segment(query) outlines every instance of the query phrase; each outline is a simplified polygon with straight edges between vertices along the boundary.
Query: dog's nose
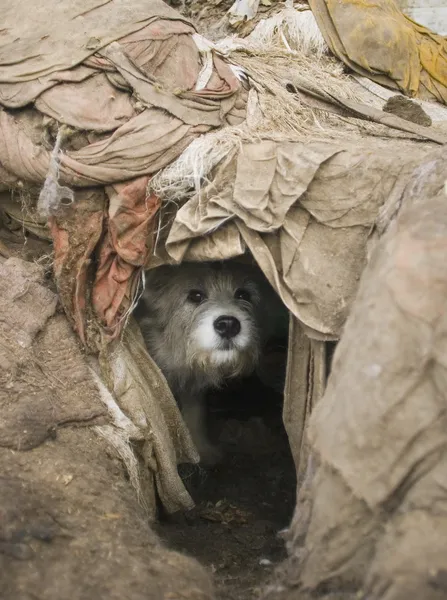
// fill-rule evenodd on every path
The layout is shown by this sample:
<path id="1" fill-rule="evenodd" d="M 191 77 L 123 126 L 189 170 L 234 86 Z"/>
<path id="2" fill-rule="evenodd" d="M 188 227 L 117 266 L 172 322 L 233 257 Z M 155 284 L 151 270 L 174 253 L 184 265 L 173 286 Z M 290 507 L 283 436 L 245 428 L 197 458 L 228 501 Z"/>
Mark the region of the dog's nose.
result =
<path id="1" fill-rule="evenodd" d="M 221 337 L 226 339 L 230 339 L 236 336 L 240 332 L 241 328 L 240 321 L 236 318 L 231 316 L 224 315 L 217 318 L 214 322 L 214 328 Z"/>

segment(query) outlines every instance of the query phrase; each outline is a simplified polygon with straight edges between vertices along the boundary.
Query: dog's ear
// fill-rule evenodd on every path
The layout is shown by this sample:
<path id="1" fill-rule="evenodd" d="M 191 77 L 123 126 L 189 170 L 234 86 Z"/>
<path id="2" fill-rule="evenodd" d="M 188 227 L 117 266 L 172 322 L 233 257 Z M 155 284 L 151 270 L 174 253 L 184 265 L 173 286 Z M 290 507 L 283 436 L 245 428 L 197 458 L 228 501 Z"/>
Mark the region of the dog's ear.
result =
<path id="1" fill-rule="evenodd" d="M 165 267 L 157 267 L 157 268 L 145 272 L 144 289 L 135 311 L 135 315 L 137 319 L 147 318 L 153 311 L 156 305 L 158 299 L 163 288 L 167 283 L 167 275 Z"/>
<path id="2" fill-rule="evenodd" d="M 158 291 L 163 289 L 164 287 L 173 276 L 173 274 L 178 267 L 176 267 L 169 265 L 165 265 L 150 270 L 145 272 L 145 290 L 152 291 L 150 290 Z"/>

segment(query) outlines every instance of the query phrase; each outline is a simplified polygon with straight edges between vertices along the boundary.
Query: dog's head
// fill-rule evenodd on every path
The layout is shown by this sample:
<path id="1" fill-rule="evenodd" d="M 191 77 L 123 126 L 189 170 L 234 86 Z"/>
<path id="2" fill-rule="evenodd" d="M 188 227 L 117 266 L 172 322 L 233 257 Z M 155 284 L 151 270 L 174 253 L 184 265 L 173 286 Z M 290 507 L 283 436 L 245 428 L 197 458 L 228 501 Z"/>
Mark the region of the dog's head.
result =
<path id="1" fill-rule="evenodd" d="M 208 379 L 208 384 L 219 385 L 222 379 L 250 373 L 256 366 L 260 354 L 261 344 L 263 287 L 262 280 L 254 269 L 238 263 L 185 263 L 179 266 L 166 266 L 154 269 L 148 273 L 142 304 L 138 309 L 141 328 L 152 357 L 167 374 L 188 370 L 201 373 L 204 381 Z"/>

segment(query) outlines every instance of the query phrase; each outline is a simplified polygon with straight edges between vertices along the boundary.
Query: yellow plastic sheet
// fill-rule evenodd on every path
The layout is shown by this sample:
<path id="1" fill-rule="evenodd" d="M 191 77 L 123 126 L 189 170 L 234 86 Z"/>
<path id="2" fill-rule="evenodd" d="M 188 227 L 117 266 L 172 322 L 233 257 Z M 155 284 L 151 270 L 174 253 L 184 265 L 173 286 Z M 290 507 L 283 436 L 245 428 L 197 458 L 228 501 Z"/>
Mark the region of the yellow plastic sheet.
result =
<path id="1" fill-rule="evenodd" d="M 402 13 L 393 0 L 308 0 L 324 38 L 334 54 L 354 71 L 385 86 L 399 90 L 409 96 L 435 100 L 447 104 L 447 39 L 416 23 Z"/>

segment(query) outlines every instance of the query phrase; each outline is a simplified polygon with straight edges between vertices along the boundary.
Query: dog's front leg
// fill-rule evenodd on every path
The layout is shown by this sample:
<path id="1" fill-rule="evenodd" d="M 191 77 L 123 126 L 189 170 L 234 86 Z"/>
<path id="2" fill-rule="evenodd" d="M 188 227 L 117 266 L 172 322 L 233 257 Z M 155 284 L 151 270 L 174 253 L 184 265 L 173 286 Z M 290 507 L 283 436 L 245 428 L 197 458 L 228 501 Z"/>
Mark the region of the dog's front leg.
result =
<path id="1" fill-rule="evenodd" d="M 205 396 L 202 391 L 197 393 L 182 394 L 181 401 L 181 410 L 184 420 L 199 453 L 200 457 L 200 462 L 204 464 L 211 465 L 216 464 L 222 457 L 221 451 L 214 445 L 210 441 L 207 434 L 206 421 L 206 411 Z"/>

